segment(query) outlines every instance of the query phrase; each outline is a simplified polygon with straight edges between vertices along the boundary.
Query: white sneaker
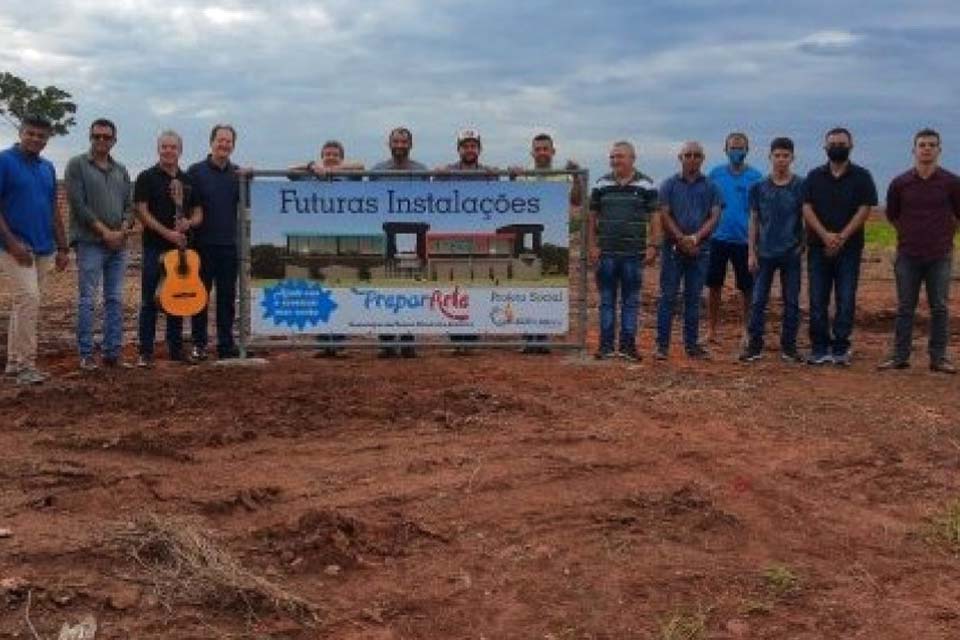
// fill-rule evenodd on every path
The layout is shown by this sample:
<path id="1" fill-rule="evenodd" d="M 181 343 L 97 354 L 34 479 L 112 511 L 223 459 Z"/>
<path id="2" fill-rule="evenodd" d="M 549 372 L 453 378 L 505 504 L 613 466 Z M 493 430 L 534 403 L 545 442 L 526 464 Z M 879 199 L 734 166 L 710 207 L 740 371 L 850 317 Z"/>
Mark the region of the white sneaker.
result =
<path id="1" fill-rule="evenodd" d="M 16 379 L 16 384 L 21 385 L 29 385 L 40 384 L 47 380 L 48 375 L 30 367 L 21 369 L 17 374 Z"/>

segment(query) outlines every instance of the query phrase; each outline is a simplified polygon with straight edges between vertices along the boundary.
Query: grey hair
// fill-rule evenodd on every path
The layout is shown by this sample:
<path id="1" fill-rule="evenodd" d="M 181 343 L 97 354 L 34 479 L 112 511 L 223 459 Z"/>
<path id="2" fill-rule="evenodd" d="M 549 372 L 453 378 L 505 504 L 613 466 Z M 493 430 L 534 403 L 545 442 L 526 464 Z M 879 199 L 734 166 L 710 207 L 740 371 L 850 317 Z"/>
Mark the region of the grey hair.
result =
<path id="1" fill-rule="evenodd" d="M 168 129 L 161 131 L 157 138 L 158 147 L 162 139 L 166 138 L 173 138 L 177 140 L 179 148 L 180 148 L 182 152 L 183 146 L 183 142 L 182 138 L 179 133 L 171 129 Z"/>
<path id="2" fill-rule="evenodd" d="M 626 140 L 620 140 L 613 143 L 611 147 L 622 147 L 628 149 L 631 155 L 635 158 L 636 156 L 636 152 L 633 144 Z"/>

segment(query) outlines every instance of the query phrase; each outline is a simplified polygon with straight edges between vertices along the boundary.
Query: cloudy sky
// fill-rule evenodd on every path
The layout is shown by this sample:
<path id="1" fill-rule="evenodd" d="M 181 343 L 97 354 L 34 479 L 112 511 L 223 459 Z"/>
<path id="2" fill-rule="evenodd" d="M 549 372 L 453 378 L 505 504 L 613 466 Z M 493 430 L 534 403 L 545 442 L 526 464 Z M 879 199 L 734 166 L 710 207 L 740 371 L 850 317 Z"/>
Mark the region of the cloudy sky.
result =
<path id="1" fill-rule="evenodd" d="M 684 138 L 705 141 L 709 165 L 721 160 L 724 133 L 743 128 L 757 141 L 752 161 L 765 165 L 763 146 L 773 135 L 791 135 L 798 143 L 798 168 L 805 170 L 822 161 L 821 134 L 832 125 L 845 125 L 855 132 L 855 159 L 872 170 L 881 186 L 910 163 L 911 133 L 923 126 L 936 126 L 944 136 L 944 165 L 960 171 L 960 13 L 955 0 L 885 1 L 807 0 L 801 3 L 713 0 L 593 2 L 408 0 L 240 1 L 216 3 L 132 0 L 0 0 L 0 67 L 38 85 L 54 84 L 70 92 L 79 105 L 78 126 L 71 135 L 52 141 L 47 153 L 61 168 L 69 156 L 84 149 L 86 126 L 95 116 L 111 117 L 121 129 L 116 155 L 136 171 L 153 163 L 156 132 L 169 126 L 184 134 L 187 163 L 205 155 L 208 129 L 215 121 L 233 122 L 241 132 L 235 160 L 261 168 L 281 168 L 313 158 L 321 141 L 333 137 L 344 141 L 349 156 L 371 164 L 386 157 L 385 132 L 396 124 L 408 125 L 415 133 L 414 156 L 432 166 L 455 160 L 454 132 L 464 125 L 478 126 L 484 137 L 484 162 L 502 165 L 526 163 L 529 137 L 543 129 L 555 135 L 561 158 L 573 157 L 587 165 L 594 176 L 604 168 L 609 142 L 625 137 L 639 144 L 639 167 L 660 180 L 675 170 L 675 152 Z M 15 140 L 15 130 L 4 128 L 5 143 Z"/>

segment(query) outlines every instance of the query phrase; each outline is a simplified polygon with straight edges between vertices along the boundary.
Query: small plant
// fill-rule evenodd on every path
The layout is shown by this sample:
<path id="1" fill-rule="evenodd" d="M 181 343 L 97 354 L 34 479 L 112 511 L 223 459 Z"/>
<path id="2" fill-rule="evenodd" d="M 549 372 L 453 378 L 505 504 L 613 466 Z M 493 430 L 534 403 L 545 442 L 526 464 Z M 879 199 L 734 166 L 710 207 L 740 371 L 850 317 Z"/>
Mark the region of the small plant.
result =
<path id="1" fill-rule="evenodd" d="M 792 569 L 785 565 L 772 565 L 765 570 L 763 575 L 764 581 L 769 591 L 774 595 L 778 597 L 782 597 L 792 595 L 800 591 L 801 583 L 800 579 Z"/>
<path id="2" fill-rule="evenodd" d="M 960 553 L 960 498 L 948 504 L 942 513 L 932 518 L 930 526 L 930 538 L 947 546 L 957 553 Z"/>
<path id="3" fill-rule="evenodd" d="M 700 640 L 705 637 L 707 616 L 702 610 L 695 612 L 675 612 L 660 622 L 660 640 Z"/>

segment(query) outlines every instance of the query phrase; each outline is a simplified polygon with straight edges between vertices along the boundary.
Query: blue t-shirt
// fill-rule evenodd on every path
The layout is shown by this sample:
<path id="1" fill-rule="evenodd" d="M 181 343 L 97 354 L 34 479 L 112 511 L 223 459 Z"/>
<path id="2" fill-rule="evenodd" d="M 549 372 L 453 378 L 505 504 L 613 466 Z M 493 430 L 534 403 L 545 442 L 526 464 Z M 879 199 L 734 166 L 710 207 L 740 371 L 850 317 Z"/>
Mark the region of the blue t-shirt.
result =
<path id="1" fill-rule="evenodd" d="M 53 226 L 54 206 L 56 194 L 56 176 L 53 164 L 46 159 L 29 156 L 21 151 L 18 144 L 0 153 L 0 210 L 13 235 L 23 242 L 38 256 L 51 255 L 55 249 Z"/>
<path id="2" fill-rule="evenodd" d="M 750 209 L 756 211 L 758 228 L 757 253 L 760 258 L 778 258 L 798 250 L 803 240 L 803 227 L 802 208 L 804 200 L 804 180 L 795 175 L 787 185 L 778 185 L 768 178 L 752 186 L 749 193 Z"/>
<path id="3" fill-rule="evenodd" d="M 659 193 L 659 199 L 660 205 L 668 208 L 670 215 L 684 235 L 694 234 L 701 228 L 708 217 L 712 208 L 716 206 L 722 206 L 722 195 L 718 187 L 702 173 L 693 181 L 689 182 L 683 178 L 681 174 L 676 174 L 662 183 Z"/>
<path id="4" fill-rule="evenodd" d="M 736 244 L 748 244 L 748 225 L 749 221 L 748 194 L 751 187 L 755 184 L 763 180 L 763 176 L 759 171 L 748 165 L 744 165 L 743 170 L 739 173 L 734 173 L 728 163 L 716 167 L 709 173 L 709 177 L 720 189 L 723 195 L 724 205 L 718 225 L 713 235 L 713 239 Z"/>

